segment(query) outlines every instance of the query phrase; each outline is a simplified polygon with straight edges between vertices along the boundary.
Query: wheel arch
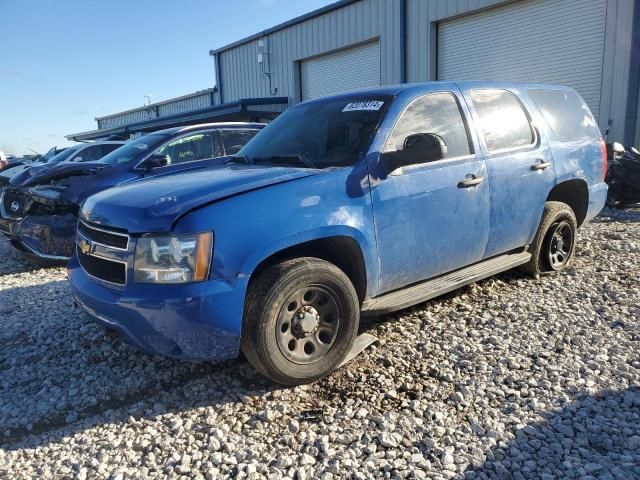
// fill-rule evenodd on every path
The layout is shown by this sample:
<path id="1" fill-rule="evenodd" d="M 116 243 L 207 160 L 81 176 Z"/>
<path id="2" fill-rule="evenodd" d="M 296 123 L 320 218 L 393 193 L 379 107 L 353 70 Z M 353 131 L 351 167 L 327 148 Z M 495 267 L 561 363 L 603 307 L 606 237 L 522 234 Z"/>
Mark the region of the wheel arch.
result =
<path id="1" fill-rule="evenodd" d="M 589 203 L 589 190 L 586 181 L 582 179 L 570 179 L 557 184 L 552 188 L 547 197 L 546 201 L 557 201 L 567 204 L 573 211 L 576 217 L 578 228 L 583 224 L 587 216 Z"/>
<path id="2" fill-rule="evenodd" d="M 302 257 L 315 257 L 329 262 L 335 265 L 343 271 L 351 281 L 358 295 L 360 302 L 365 300 L 371 287 L 371 273 L 367 268 L 367 249 L 363 246 L 362 242 L 349 232 L 341 231 L 326 235 L 309 238 L 300 238 L 295 241 L 285 242 L 280 242 L 268 249 L 262 254 L 253 258 L 250 262 L 250 267 L 243 271 L 249 272 L 249 283 L 267 268 L 275 264 L 288 259 Z"/>

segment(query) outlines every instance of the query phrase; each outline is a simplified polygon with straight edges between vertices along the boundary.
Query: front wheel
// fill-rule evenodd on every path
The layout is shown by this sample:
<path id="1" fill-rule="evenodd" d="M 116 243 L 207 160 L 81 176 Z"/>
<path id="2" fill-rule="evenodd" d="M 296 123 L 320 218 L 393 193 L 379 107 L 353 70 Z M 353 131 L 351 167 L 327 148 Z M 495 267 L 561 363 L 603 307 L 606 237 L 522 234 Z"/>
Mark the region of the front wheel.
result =
<path id="1" fill-rule="evenodd" d="M 249 285 L 245 310 L 241 348 L 248 360 L 260 373 L 281 384 L 293 385 L 311 382 L 327 375 L 337 368 L 349 352 L 357 334 L 359 322 L 359 302 L 354 287 L 344 272 L 334 265 L 321 259 L 306 257 L 284 261 L 268 268 L 257 276 Z"/>
<path id="2" fill-rule="evenodd" d="M 575 250 L 577 223 L 574 212 L 566 203 L 551 201 L 546 202 L 540 225 L 530 249 L 532 257 L 529 263 L 523 266 L 523 270 L 534 275 L 558 272 L 566 268 L 572 260 Z"/>

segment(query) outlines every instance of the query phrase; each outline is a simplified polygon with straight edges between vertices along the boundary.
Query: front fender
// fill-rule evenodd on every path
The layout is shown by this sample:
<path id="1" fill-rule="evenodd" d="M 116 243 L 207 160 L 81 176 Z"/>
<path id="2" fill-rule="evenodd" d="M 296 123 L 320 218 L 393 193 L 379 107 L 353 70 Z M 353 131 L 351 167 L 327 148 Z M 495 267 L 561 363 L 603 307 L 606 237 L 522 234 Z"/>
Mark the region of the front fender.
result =
<path id="1" fill-rule="evenodd" d="M 214 234 L 212 277 L 232 284 L 251 275 L 260 263 L 279 251 L 314 240 L 341 236 L 353 239 L 360 248 L 365 264 L 367 287 L 367 296 L 373 296 L 377 290 L 378 269 L 377 254 L 370 196 L 366 188 L 355 194 L 349 189 L 353 182 L 349 168 L 302 178 L 233 196 L 189 213 L 176 224 L 175 231 L 179 233 L 212 230 Z"/>
<path id="2" fill-rule="evenodd" d="M 374 250 L 375 246 L 369 244 L 365 235 L 359 230 L 347 225 L 329 225 L 299 232 L 276 239 L 265 244 L 259 245 L 247 258 L 243 264 L 239 276 L 242 277 L 251 275 L 260 263 L 277 253 L 284 250 L 307 242 L 338 237 L 348 237 L 355 241 L 361 250 L 364 259 L 367 284 L 367 296 L 372 295 L 372 286 L 374 286 L 377 279 L 377 270 L 375 267 L 377 263 L 372 253 Z"/>

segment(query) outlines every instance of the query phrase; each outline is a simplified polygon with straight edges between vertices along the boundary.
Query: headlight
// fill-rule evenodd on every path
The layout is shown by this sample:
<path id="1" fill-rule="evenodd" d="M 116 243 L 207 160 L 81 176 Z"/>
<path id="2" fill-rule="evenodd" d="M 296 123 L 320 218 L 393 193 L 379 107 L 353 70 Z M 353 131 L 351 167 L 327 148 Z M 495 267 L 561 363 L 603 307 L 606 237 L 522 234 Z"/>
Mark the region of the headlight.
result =
<path id="1" fill-rule="evenodd" d="M 186 283 L 207 280 L 211 260 L 213 236 L 211 232 L 197 234 L 156 236 L 144 236 L 137 240 L 134 265 L 134 278 L 136 282 L 145 283 Z"/>

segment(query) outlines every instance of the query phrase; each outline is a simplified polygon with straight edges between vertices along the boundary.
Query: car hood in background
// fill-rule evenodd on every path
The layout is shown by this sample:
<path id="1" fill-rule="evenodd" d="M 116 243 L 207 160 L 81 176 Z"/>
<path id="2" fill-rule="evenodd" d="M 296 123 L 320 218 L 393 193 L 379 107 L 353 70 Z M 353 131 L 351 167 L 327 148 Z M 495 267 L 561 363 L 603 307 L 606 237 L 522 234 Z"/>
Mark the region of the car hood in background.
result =
<path id="1" fill-rule="evenodd" d="M 86 201 L 82 210 L 82 218 L 92 223 L 124 229 L 131 233 L 140 233 L 170 231 L 175 221 L 188 212 L 219 200 L 260 188 L 321 173 L 322 170 L 268 166 L 229 166 L 221 168 L 184 173 L 138 181 L 101 192 L 91 197 Z"/>
<path id="2" fill-rule="evenodd" d="M 69 162 L 61 162 L 53 164 L 46 164 L 39 166 L 34 166 L 25 170 L 11 179 L 12 186 L 21 186 L 28 187 L 50 182 L 74 176 L 92 174 L 99 170 L 110 166 L 94 162 L 83 162 L 79 163 Z"/>

